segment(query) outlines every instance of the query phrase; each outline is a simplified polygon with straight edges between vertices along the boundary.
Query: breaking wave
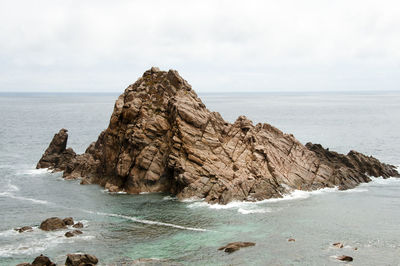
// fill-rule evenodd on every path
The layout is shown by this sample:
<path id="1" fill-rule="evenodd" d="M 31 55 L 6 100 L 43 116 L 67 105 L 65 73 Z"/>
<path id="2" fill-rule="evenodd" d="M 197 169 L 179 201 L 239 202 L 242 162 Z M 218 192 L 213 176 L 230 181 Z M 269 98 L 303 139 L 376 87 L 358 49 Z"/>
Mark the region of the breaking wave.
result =
<path id="1" fill-rule="evenodd" d="M 89 213 L 94 213 L 98 215 L 100 215 L 112 217 L 117 217 L 133 221 L 139 223 L 153 225 L 157 225 L 162 226 L 175 228 L 184 230 L 197 231 L 205 232 L 210 230 L 200 228 L 188 227 L 178 225 L 167 223 L 155 221 L 150 220 L 140 219 L 134 217 L 123 215 L 110 213 L 96 212 L 91 212 Z"/>
<path id="2" fill-rule="evenodd" d="M 193 202 L 186 207 L 192 208 L 203 207 L 207 207 L 211 209 L 237 209 L 238 212 L 242 214 L 248 214 L 267 213 L 275 211 L 270 208 L 263 208 L 259 206 L 261 205 L 283 201 L 299 200 L 308 198 L 312 195 L 316 195 L 330 192 L 334 192 L 338 191 L 338 188 L 325 188 L 317 190 L 311 191 L 294 190 L 292 193 L 286 195 L 281 198 L 274 198 L 251 202 L 249 201 L 234 201 L 229 203 L 225 205 L 219 204 L 209 204 L 203 200 L 191 201 L 185 201 L 188 202 Z"/>

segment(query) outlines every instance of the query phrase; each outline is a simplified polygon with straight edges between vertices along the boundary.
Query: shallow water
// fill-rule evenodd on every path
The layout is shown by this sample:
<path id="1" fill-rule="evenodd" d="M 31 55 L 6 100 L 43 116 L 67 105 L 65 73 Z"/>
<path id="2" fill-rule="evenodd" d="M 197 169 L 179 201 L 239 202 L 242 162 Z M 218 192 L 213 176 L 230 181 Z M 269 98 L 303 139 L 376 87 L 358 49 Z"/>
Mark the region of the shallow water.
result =
<path id="1" fill-rule="evenodd" d="M 189 201 L 181 202 L 166 194 L 147 194 L 137 195 L 109 194 L 97 185 L 80 186 L 78 181 L 64 181 L 59 174 L 33 169 L 56 131 L 63 127 L 69 129 L 69 146 L 82 153 L 107 125 L 117 95 L 4 95 L 0 96 L 0 201 L 1 213 L 0 234 L 0 265 L 14 265 L 34 258 L 42 253 L 61 263 L 65 261 L 65 253 L 84 252 L 96 255 L 104 265 L 119 261 L 142 258 L 163 259 L 162 263 L 189 265 L 331 265 L 342 264 L 333 257 L 344 254 L 355 257 L 351 265 L 400 265 L 399 223 L 400 217 L 400 179 L 375 179 L 350 191 L 339 191 L 332 189 L 310 192 L 297 191 L 283 199 L 271 200 L 255 203 L 231 203 L 225 206 Z M 329 93 L 320 94 L 287 93 L 283 94 L 212 94 L 200 95 L 209 109 L 220 112 L 225 119 L 232 122 L 243 113 L 255 122 L 268 122 L 286 132 L 292 133 L 302 142 L 312 141 L 341 152 L 347 152 L 352 149 L 372 155 L 386 162 L 399 165 L 400 93 L 337 94 Z M 51 216 L 70 217 L 85 224 L 82 235 L 70 239 L 63 236 L 66 231 L 42 232 L 37 228 L 41 221 Z M 233 241 L 254 241 L 256 245 L 231 254 L 218 251 L 218 247 Z M 26 225 L 35 226 L 33 232 L 18 234 L 13 228 Z M 346 245 L 343 249 L 332 248 L 331 244 L 340 241 Z M 287 238 L 295 238 L 297 242 L 288 242 Z"/>

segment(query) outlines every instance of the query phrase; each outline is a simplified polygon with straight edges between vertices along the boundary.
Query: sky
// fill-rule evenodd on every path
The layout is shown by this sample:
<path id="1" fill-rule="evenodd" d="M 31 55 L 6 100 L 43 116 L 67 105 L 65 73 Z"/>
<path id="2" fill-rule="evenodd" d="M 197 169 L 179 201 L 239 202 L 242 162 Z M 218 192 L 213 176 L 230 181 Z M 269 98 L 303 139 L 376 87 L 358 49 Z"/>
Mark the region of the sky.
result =
<path id="1" fill-rule="evenodd" d="M 207 0 L 198 1 L 184 0 L 152 1 L 118 0 L 111 1 L 93 0 L 0 0 L 0 92 L 121 92 L 152 66 L 158 66 L 163 70 L 176 69 L 192 86 L 197 92 L 332 91 L 400 90 L 400 2 L 393 0 L 323 0 L 229 1 Z"/>

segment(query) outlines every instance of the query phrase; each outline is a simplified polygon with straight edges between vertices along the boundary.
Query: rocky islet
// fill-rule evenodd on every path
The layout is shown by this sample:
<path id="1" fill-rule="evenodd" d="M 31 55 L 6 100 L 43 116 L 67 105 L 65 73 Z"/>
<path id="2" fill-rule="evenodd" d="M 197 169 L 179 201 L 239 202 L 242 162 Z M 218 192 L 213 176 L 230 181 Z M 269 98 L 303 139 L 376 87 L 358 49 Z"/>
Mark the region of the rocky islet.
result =
<path id="1" fill-rule="evenodd" d="M 371 181 L 369 176 L 400 177 L 394 166 L 379 162 L 376 158 L 352 151 L 345 155 L 330 151 L 317 144 L 308 143 L 303 145 L 290 134 L 286 134 L 269 124 L 259 123 L 255 125 L 243 115 L 233 123 L 226 122 L 219 113 L 209 111 L 188 83 L 175 70 L 161 71 L 157 68 L 152 68 L 121 94 L 116 101 L 108 128 L 100 134 L 97 141 L 90 144 L 85 153 L 78 155 L 67 145 L 68 134 L 66 129 L 61 129 L 54 137 L 49 146 L 38 163 L 36 168 L 49 168 L 55 171 L 63 171 L 63 177 L 67 179 L 82 178 L 82 184 L 99 184 L 112 192 L 123 191 L 129 193 L 152 192 L 162 192 L 171 193 L 181 199 L 190 198 L 203 198 L 209 203 L 227 204 L 232 201 L 253 201 L 280 197 L 296 189 L 311 190 L 336 186 L 343 190 L 353 188 L 361 183 Z"/>

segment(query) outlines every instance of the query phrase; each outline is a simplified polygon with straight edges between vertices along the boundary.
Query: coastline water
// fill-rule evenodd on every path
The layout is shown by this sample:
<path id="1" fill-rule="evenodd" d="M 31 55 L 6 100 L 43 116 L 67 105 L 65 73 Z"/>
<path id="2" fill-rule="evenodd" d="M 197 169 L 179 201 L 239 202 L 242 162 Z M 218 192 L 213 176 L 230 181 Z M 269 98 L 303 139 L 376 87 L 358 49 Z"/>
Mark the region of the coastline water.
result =
<path id="1" fill-rule="evenodd" d="M 369 183 L 348 191 L 339 191 L 335 188 L 309 192 L 296 191 L 282 199 L 272 199 L 254 203 L 234 202 L 227 205 L 209 205 L 202 201 L 180 201 L 169 195 L 158 193 L 135 195 L 108 193 L 96 185 L 81 186 L 78 181 L 66 181 L 57 173 L 33 169 L 54 134 L 62 127 L 69 129 L 69 146 L 80 154 L 106 128 L 117 95 L 85 95 L 81 94 L 46 95 L 0 95 L 0 167 L 0 205 L 2 212 L 0 227 L 0 265 L 12 265 L 31 260 L 42 253 L 59 263 L 65 262 L 65 253 L 83 252 L 95 255 L 105 264 L 141 258 L 154 258 L 173 265 L 333 265 L 340 263 L 334 257 L 345 254 L 354 257 L 353 265 L 400 265 L 399 225 L 400 211 L 400 179 L 387 179 L 375 178 Z M 400 166 L 399 150 L 400 146 L 400 93 L 315 93 L 209 94 L 199 95 L 210 110 L 218 111 L 228 122 L 243 114 L 255 122 L 267 122 L 287 133 L 292 133 L 304 144 L 309 141 L 323 145 L 339 152 L 346 153 L 352 149 L 374 156 L 385 162 Z M 80 236 L 69 238 L 63 236 L 66 231 L 44 232 L 38 229 L 40 222 L 51 216 L 70 217 L 85 224 Z M 234 241 L 254 241 L 257 245 L 231 254 L 218 251 L 218 247 Z M 27 225 L 34 227 L 33 232 L 19 233 L 12 229 Z M 342 250 L 331 246 L 335 242 L 343 242 L 345 246 Z M 297 242 L 288 242 L 287 238 L 295 238 Z"/>

